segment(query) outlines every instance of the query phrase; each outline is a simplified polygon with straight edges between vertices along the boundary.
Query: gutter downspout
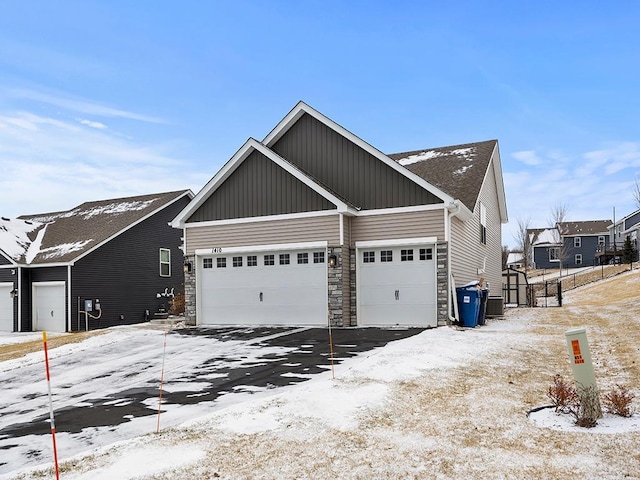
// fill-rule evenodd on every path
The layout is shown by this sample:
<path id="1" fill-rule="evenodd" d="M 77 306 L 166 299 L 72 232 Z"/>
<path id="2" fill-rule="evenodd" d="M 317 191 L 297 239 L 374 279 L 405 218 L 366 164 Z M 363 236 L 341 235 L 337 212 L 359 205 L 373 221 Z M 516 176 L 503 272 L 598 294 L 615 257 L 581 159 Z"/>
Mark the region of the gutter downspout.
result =
<path id="1" fill-rule="evenodd" d="M 449 288 L 448 295 L 448 317 L 447 319 L 450 325 L 459 321 L 459 315 L 456 301 L 455 282 L 451 269 L 452 246 L 451 241 L 451 219 L 461 211 L 461 207 L 458 201 L 454 201 L 446 207 L 445 222 L 445 239 L 448 243 L 447 265 L 448 277 L 448 284 Z"/>

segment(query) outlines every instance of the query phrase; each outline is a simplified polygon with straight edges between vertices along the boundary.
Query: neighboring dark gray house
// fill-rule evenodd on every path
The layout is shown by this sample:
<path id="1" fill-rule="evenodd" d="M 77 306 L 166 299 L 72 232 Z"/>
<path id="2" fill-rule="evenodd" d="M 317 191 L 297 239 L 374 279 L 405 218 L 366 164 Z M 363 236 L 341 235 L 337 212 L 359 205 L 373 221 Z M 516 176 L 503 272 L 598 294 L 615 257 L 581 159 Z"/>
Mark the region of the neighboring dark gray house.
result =
<path id="1" fill-rule="evenodd" d="M 495 140 L 386 155 L 308 105 L 300 101 L 261 142 L 250 138 L 174 220 L 173 225 L 183 230 L 187 260 L 192 269 L 185 276 L 187 322 L 199 324 L 266 324 L 360 326 L 400 325 L 433 326 L 447 324 L 455 317 L 454 286 L 480 280 L 490 285 L 494 295 L 501 295 L 502 223 L 508 221 L 498 144 Z"/>
<path id="2" fill-rule="evenodd" d="M 193 195 L 189 190 L 179 191 L 84 203 L 69 211 L 23 216 L 16 219 L 1 218 L 0 223 L 0 331 L 26 331 L 43 330 L 63 332 L 143 322 L 163 305 L 167 309 L 172 296 L 183 291 L 184 277 L 181 233 L 167 224 L 188 204 Z M 100 319 L 87 319 L 83 311 L 88 311 Z"/>
<path id="3" fill-rule="evenodd" d="M 528 236 L 531 246 L 534 268 L 542 269 L 563 268 L 574 268 L 598 265 L 597 254 L 600 248 L 606 248 L 609 241 L 607 227 L 612 224 L 610 220 L 596 220 L 592 221 L 558 222 L 554 228 L 528 230 Z"/>

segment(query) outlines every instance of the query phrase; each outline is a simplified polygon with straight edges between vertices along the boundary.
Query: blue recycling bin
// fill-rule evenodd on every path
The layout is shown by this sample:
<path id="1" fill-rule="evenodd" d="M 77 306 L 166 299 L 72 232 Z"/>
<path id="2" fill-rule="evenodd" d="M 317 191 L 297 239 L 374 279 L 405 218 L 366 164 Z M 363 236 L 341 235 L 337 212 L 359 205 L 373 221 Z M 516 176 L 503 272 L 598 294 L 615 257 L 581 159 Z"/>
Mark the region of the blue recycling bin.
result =
<path id="1" fill-rule="evenodd" d="M 489 289 L 480 289 L 481 294 L 480 303 L 478 317 L 478 325 L 485 325 L 487 302 L 489 294 Z"/>
<path id="2" fill-rule="evenodd" d="M 475 285 L 471 286 L 465 286 L 456 288 L 459 315 L 461 326 L 473 328 L 477 326 L 481 300 L 482 291 Z"/>

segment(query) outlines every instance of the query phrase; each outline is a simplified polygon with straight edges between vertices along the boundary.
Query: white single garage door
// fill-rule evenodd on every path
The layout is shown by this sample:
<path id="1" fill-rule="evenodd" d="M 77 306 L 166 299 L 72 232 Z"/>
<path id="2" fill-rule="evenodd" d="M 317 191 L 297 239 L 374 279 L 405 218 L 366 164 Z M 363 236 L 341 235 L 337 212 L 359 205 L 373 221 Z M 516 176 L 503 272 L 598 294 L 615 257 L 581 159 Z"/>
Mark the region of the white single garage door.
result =
<path id="1" fill-rule="evenodd" d="M 386 326 L 395 325 L 424 327 L 437 325 L 436 280 L 436 249 L 434 244 L 413 244 L 415 245 L 362 247 L 357 247 L 358 261 L 358 317 L 360 325 Z"/>
<path id="2" fill-rule="evenodd" d="M 33 284 L 33 310 L 34 314 L 33 323 L 33 330 L 40 331 L 65 332 L 66 328 L 65 301 L 65 286 L 64 282 L 38 282 Z"/>
<path id="3" fill-rule="evenodd" d="M 272 325 L 326 325 L 328 310 L 326 248 L 314 248 L 228 253 L 198 256 L 198 264 L 200 284 L 198 294 L 198 324 Z"/>
<path id="4" fill-rule="evenodd" d="M 14 308 L 13 310 L 14 301 L 11 292 L 13 289 L 13 283 L 0 283 L 0 331 L 9 332 L 14 331 L 13 324 Z"/>

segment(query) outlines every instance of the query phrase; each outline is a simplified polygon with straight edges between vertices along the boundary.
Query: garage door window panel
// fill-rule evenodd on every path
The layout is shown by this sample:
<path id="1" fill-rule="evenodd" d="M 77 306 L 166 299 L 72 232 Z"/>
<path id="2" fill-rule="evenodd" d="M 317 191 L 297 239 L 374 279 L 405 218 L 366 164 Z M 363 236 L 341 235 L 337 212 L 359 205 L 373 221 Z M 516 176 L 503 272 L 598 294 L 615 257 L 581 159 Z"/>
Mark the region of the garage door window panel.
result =
<path id="1" fill-rule="evenodd" d="M 250 267 L 255 267 L 258 265 L 257 260 L 257 256 L 255 255 L 250 255 L 248 256 L 247 257 L 247 266 Z"/>
<path id="2" fill-rule="evenodd" d="M 419 258 L 421 261 L 432 260 L 433 258 L 433 253 L 432 248 L 421 248 L 419 252 Z"/>
<path id="3" fill-rule="evenodd" d="M 216 259 L 216 264 L 217 268 L 226 268 L 227 264 L 226 261 L 226 257 L 220 257 Z"/>
<path id="4" fill-rule="evenodd" d="M 203 268 L 206 269 L 212 269 L 213 267 L 213 259 L 211 258 L 204 258 L 203 261 Z"/>
<path id="5" fill-rule="evenodd" d="M 375 263 L 375 252 L 373 251 L 367 251 L 363 252 L 363 263 Z"/>
<path id="6" fill-rule="evenodd" d="M 282 265 L 289 265 L 290 263 L 290 254 L 280 254 L 279 257 L 279 264 Z"/>
<path id="7" fill-rule="evenodd" d="M 314 259 L 314 264 L 325 263 L 325 252 L 315 252 L 313 253 Z"/>
<path id="8" fill-rule="evenodd" d="M 297 256 L 297 263 L 300 264 L 308 264 L 309 262 L 309 257 L 308 253 L 304 252 L 302 253 L 298 253 Z"/>
<path id="9" fill-rule="evenodd" d="M 380 261 L 384 263 L 387 262 L 392 262 L 393 260 L 393 251 L 391 250 L 382 250 L 380 253 Z"/>
<path id="10" fill-rule="evenodd" d="M 409 261 L 413 261 L 413 249 L 402 249 L 401 252 L 401 261 L 404 262 Z"/>
<path id="11" fill-rule="evenodd" d="M 264 255 L 264 265 L 267 266 L 271 266 L 275 265 L 275 256 L 272 254 L 268 255 Z"/>

